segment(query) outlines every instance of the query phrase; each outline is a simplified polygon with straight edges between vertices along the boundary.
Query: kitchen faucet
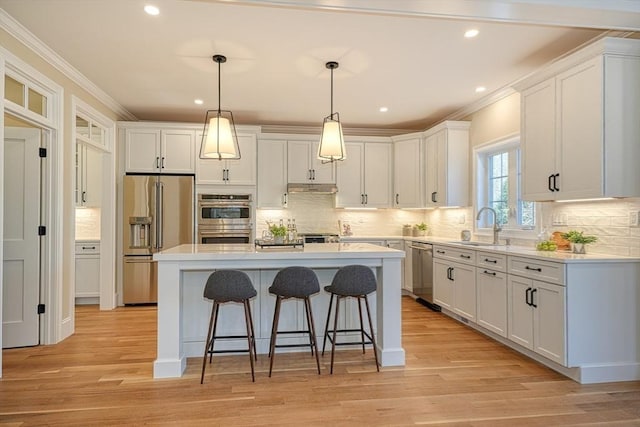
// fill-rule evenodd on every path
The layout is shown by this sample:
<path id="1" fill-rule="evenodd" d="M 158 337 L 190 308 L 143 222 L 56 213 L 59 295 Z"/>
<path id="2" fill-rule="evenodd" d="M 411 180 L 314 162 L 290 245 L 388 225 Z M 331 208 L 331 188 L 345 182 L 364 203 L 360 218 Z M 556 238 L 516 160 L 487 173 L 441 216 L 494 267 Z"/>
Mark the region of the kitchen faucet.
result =
<path id="1" fill-rule="evenodd" d="M 484 210 L 488 210 L 493 213 L 493 244 L 495 245 L 499 244 L 498 234 L 501 230 L 497 223 L 497 214 L 495 210 L 493 208 L 489 207 L 482 207 L 478 212 L 476 219 L 477 220 L 479 221 L 481 215 Z"/>

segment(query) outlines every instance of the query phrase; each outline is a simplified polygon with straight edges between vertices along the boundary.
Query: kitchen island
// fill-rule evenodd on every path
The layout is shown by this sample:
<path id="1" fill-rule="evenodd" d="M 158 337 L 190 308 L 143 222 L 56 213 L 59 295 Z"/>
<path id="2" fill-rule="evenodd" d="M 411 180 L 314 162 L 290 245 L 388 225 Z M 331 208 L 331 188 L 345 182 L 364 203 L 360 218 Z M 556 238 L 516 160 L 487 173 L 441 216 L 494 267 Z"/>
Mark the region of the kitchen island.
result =
<path id="1" fill-rule="evenodd" d="M 202 357 L 211 304 L 202 295 L 206 279 L 211 272 L 218 269 L 239 269 L 249 274 L 258 293 L 252 304 L 258 354 L 267 354 L 275 298 L 267 292 L 278 270 L 290 266 L 305 266 L 313 269 L 320 279 L 321 292 L 312 298 L 313 312 L 319 345 L 323 336 L 329 296 L 322 288 L 330 283 L 337 269 L 346 265 L 359 264 L 371 267 L 377 278 L 377 292 L 370 297 L 374 305 L 378 356 L 381 366 L 404 366 L 405 354 L 401 344 L 401 264 L 405 252 L 365 243 L 306 244 L 303 249 L 290 249 L 282 248 L 258 250 L 251 244 L 217 245 L 182 245 L 155 254 L 154 258 L 158 263 L 158 303 L 157 358 L 154 363 L 154 378 L 180 377 L 186 369 L 186 357 Z M 221 309 L 218 332 L 223 335 L 236 335 L 245 333 L 242 305 Z M 302 305 L 296 301 L 288 301 L 283 306 L 280 323 L 282 328 L 299 329 L 303 321 Z M 342 325 L 350 326 L 358 320 L 357 305 L 346 305 Z M 226 341 L 227 349 L 246 348 L 246 339 L 236 343 Z M 292 343 L 305 339 L 303 335 L 290 337 Z"/>

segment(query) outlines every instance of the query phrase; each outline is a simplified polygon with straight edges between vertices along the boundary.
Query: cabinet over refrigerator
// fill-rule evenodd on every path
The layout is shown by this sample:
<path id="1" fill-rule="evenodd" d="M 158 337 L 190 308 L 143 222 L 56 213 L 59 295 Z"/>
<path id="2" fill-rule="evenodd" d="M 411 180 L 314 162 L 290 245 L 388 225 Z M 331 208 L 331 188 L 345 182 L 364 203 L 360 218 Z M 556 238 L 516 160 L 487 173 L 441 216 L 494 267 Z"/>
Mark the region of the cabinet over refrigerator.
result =
<path id="1" fill-rule="evenodd" d="M 153 254 L 159 251 L 183 244 L 194 243 L 194 175 L 189 175 L 129 174 L 123 178 L 123 304 L 157 303 L 157 267 L 152 258 Z"/>

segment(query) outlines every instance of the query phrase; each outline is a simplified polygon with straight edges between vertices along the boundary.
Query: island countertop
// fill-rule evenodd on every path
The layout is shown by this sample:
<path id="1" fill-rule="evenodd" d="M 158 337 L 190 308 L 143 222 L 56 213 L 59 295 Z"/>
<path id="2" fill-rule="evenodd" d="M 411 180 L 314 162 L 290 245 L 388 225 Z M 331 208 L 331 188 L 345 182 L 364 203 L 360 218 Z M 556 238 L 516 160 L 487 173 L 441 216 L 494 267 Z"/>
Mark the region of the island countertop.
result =
<path id="1" fill-rule="evenodd" d="M 251 244 L 190 244 L 182 245 L 153 254 L 158 266 L 158 323 L 157 358 L 154 364 L 154 378 L 179 377 L 185 370 L 187 357 L 202 357 L 210 308 L 210 303 L 202 297 L 202 291 L 207 278 L 212 271 L 220 269 L 238 269 L 248 273 L 257 291 L 257 296 L 252 302 L 258 314 L 254 317 L 258 353 L 268 353 L 268 342 L 270 334 L 274 298 L 267 291 L 279 269 L 290 266 L 303 266 L 313 269 L 319 277 L 321 288 L 320 293 L 312 297 L 314 315 L 320 319 L 324 318 L 330 296 L 322 287 L 330 283 L 335 272 L 343 266 L 354 264 L 366 265 L 374 271 L 377 281 L 377 291 L 370 296 L 374 300 L 377 349 L 381 366 L 401 366 L 405 364 L 405 354 L 401 344 L 401 262 L 405 255 L 403 251 L 366 243 L 312 243 L 300 248 L 257 248 Z M 221 319 L 223 328 L 232 328 L 239 322 Z M 318 339 L 323 339 L 324 330 L 317 330 Z"/>

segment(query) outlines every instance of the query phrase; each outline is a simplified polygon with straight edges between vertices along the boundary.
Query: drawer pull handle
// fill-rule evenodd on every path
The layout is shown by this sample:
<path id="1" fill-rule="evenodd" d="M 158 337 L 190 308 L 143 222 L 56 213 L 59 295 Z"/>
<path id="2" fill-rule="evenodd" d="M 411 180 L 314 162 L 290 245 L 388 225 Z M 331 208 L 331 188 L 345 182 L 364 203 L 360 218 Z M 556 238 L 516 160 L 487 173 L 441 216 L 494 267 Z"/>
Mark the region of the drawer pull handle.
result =
<path id="1" fill-rule="evenodd" d="M 446 252 L 441 250 L 437 250 L 435 251 L 439 254 L 445 254 Z"/>
<path id="2" fill-rule="evenodd" d="M 97 248 L 94 246 L 84 246 L 82 247 L 83 251 L 85 249 L 90 249 L 94 250 Z"/>
<path id="3" fill-rule="evenodd" d="M 490 263 L 497 264 L 497 260 L 491 260 L 487 258 L 485 258 L 484 261 Z"/>
<path id="4" fill-rule="evenodd" d="M 471 259 L 471 256 L 462 254 L 460 254 L 460 257 L 466 259 Z"/>
<path id="5" fill-rule="evenodd" d="M 526 271 L 527 270 L 540 272 L 543 270 L 540 268 L 534 268 L 529 266 L 525 266 Z"/>
<path id="6" fill-rule="evenodd" d="M 484 272 L 484 274 L 495 276 L 496 276 L 496 272 L 490 272 L 486 270 L 482 271 Z"/>

